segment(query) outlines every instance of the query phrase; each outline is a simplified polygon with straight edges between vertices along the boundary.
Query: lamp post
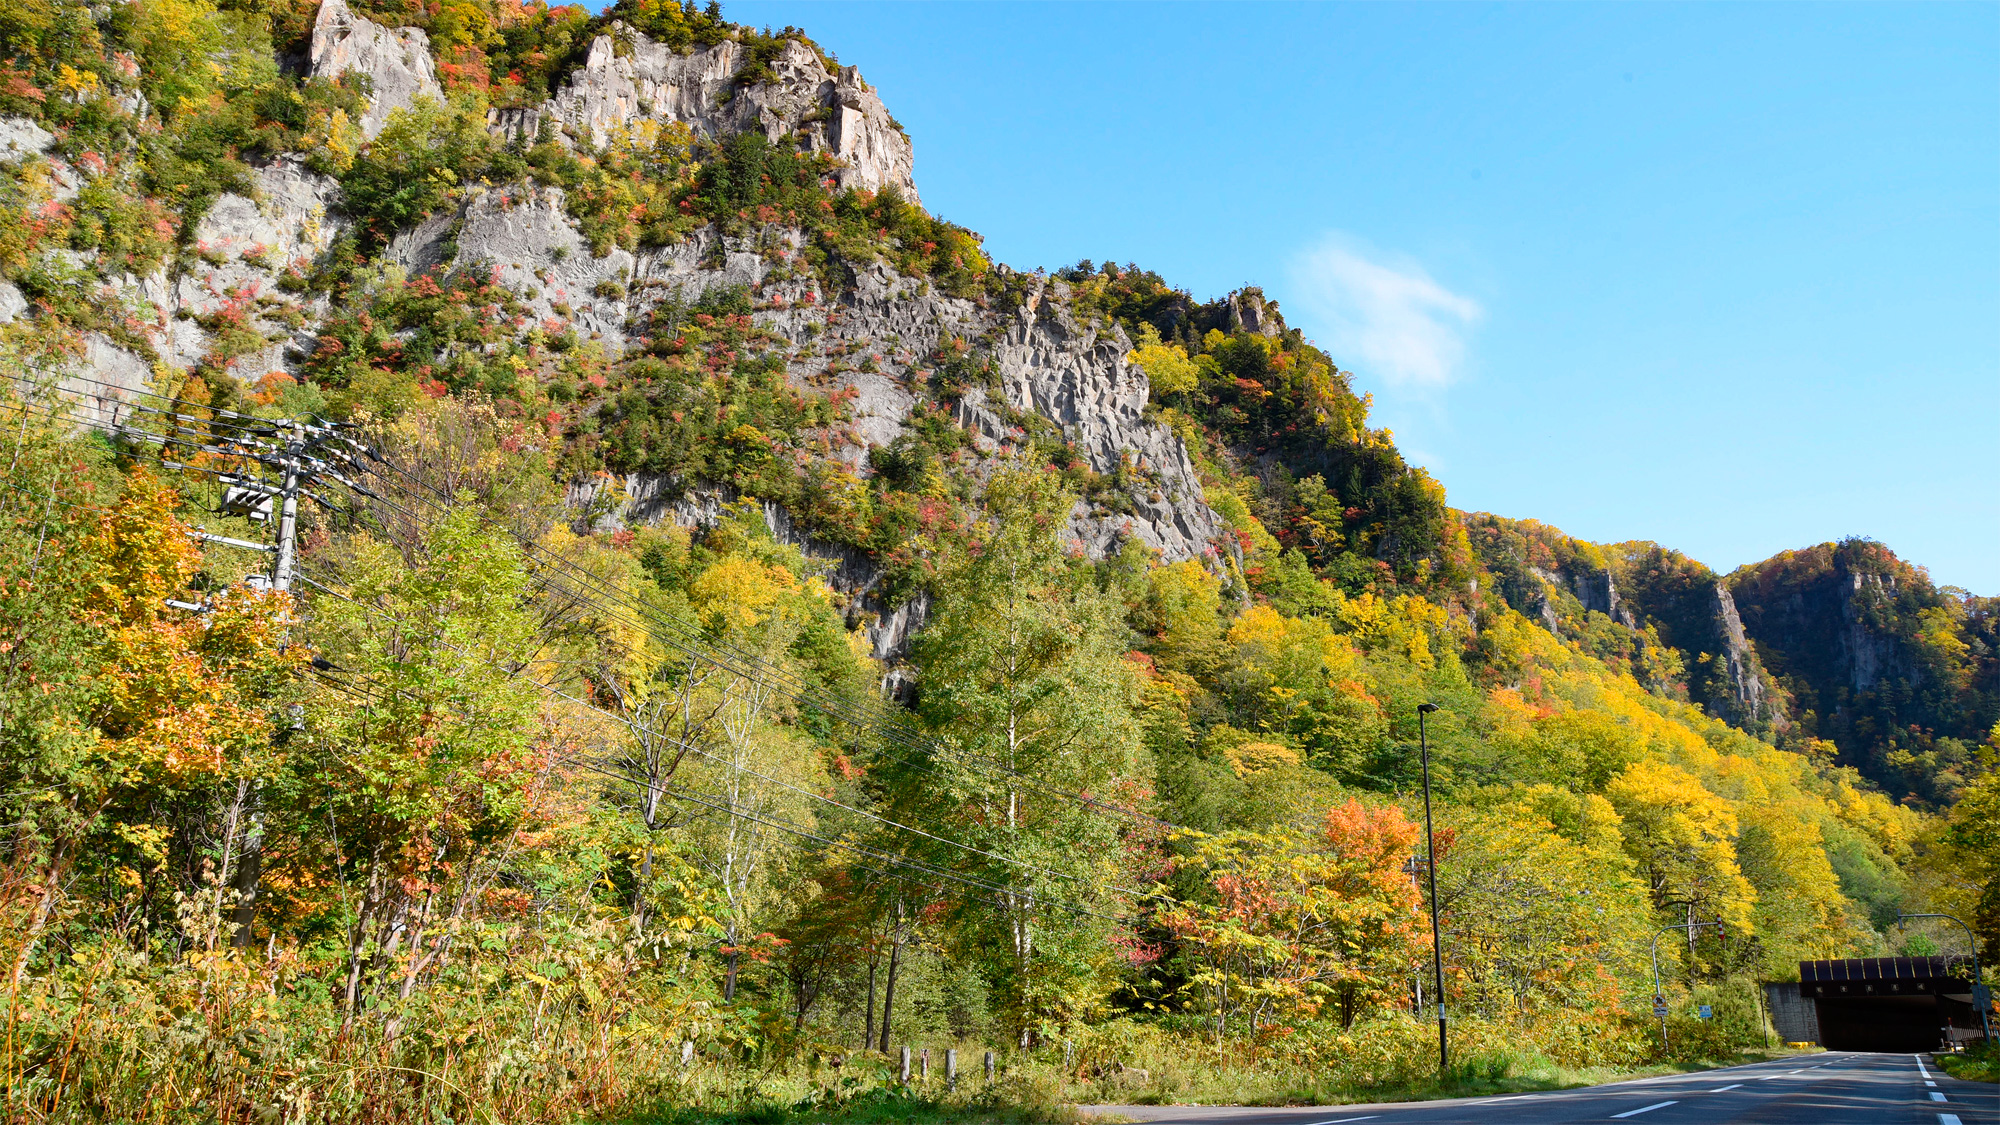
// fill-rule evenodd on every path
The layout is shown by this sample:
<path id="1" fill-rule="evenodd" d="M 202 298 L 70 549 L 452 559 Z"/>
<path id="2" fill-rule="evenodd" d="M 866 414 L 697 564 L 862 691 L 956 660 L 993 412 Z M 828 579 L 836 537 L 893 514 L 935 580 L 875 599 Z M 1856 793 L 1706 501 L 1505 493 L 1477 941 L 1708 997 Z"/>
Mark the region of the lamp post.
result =
<path id="1" fill-rule="evenodd" d="M 1427 865 L 1433 946 L 1434 978 L 1440 1064 L 1440 1082 L 1445 1081 L 1448 1073 L 1448 1043 L 1446 1021 L 1445 993 L 1442 976 L 1441 940 L 1436 882 L 1436 861 L 1434 835 L 1432 825 L 1431 794 L 1425 719 L 1428 714 L 1440 710 L 1437 704 L 1426 702 L 1418 706 L 1420 737 L 1420 753 L 1422 765 L 1426 839 L 1428 861 Z"/>
<path id="2" fill-rule="evenodd" d="M 1990 1044 L 1993 1039 L 1989 1015 L 1991 1002 L 1979 968 L 1977 949 L 1977 940 L 1969 926 L 1954 916 L 1940 913 L 1928 913 L 1908 914 L 1899 909 L 1898 928 L 1904 929 L 1908 920 L 1928 918 L 1944 919 L 1960 926 L 1967 934 L 1972 960 L 1974 1002 L 1979 1011 L 1983 1035 Z"/>
<path id="3" fill-rule="evenodd" d="M 1655 982 L 1654 1007 L 1656 1015 L 1660 1021 L 1663 1051 L 1669 1049 L 1666 1018 L 1667 1014 L 1666 1004 L 1659 971 L 1657 955 L 1658 939 L 1670 930 L 1682 930 L 1688 932 L 1691 948 L 1694 931 L 1708 927 L 1716 928 L 1720 936 L 1727 938 L 1723 923 L 1716 922 L 1696 922 L 1662 927 L 1652 939 L 1651 950 L 1652 969 Z"/>

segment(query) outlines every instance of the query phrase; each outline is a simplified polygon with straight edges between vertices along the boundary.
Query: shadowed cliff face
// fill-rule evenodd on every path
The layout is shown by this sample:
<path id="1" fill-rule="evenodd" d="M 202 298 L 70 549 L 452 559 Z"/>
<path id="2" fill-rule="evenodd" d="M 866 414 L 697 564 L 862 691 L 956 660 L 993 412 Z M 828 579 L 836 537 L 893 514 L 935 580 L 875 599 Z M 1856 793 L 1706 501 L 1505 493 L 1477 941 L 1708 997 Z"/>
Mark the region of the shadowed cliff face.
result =
<path id="1" fill-rule="evenodd" d="M 1894 792 L 1933 802 L 1947 802 L 1965 777 L 1974 746 L 1990 737 L 2000 717 L 2000 647 L 1996 647 L 1995 612 L 2000 600 L 1937 589 L 1926 574 L 1875 542 L 1849 540 L 1782 554 L 1739 570 L 1728 579 L 1748 636 L 1794 702 L 1802 734 L 1832 741 L 1841 759 Z"/>
<path id="2" fill-rule="evenodd" d="M 1608 547 L 1574 539 L 1547 525 L 1478 514 L 1466 517 L 1469 542 L 1487 574 L 1488 588 L 1513 610 L 1625 667 L 1653 690 L 1701 703 L 1708 712 L 1744 729 L 1767 737 L 1782 733 L 1788 726 L 1787 710 L 1747 636 L 1728 586 L 1706 566 L 1652 543 L 1628 543 Z"/>

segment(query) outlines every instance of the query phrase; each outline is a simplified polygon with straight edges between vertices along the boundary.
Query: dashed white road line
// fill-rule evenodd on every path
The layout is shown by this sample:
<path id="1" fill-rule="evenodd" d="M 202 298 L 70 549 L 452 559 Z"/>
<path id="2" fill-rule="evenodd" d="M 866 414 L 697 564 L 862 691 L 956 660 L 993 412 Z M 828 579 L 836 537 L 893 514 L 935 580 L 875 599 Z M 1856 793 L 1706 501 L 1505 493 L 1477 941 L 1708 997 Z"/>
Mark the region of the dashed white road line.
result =
<path id="1" fill-rule="evenodd" d="M 1956 1114 L 1941 1113 L 1937 1115 L 1939 1119 L 1939 1125 L 1962 1125 L 1960 1118 Z"/>
<path id="2" fill-rule="evenodd" d="M 1941 1102 L 1948 1101 L 1946 1097 L 1941 1091 L 1931 1090 L 1930 1095 L 1931 1099 L 1936 1102 Z"/>
<path id="3" fill-rule="evenodd" d="M 1363 1121 L 1375 1119 L 1378 1115 L 1370 1115 L 1366 1116 L 1345 1118 L 1322 1122 L 1310 1123 L 1310 1125 L 1343 1125 L 1343 1123 Z"/>
<path id="4" fill-rule="evenodd" d="M 1727 1086 L 1711 1091 L 1717 1093 L 1730 1091 L 1739 1088 L 1744 1084 L 1741 1083 L 1738 1083 Z"/>
<path id="5" fill-rule="evenodd" d="M 1620 1119 L 1632 1117 L 1678 1103 L 1674 1100 L 1660 1102 L 1647 1106 L 1617 1114 L 1611 1115 L 1611 1119 Z"/>

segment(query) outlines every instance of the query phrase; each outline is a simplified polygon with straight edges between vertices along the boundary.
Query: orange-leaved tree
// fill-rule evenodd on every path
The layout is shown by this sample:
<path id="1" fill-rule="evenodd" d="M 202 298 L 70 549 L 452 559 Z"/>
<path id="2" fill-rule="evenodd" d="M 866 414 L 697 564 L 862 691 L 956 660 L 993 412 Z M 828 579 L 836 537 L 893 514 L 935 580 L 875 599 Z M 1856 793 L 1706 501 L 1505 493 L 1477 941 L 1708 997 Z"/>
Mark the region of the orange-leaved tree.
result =
<path id="1" fill-rule="evenodd" d="M 1313 831 L 1236 832 L 1197 838 L 1183 864 L 1203 870 L 1214 901 L 1177 903 L 1159 916 L 1181 946 L 1192 998 L 1211 1013 L 1218 1036 L 1227 1034 L 1233 1022 L 1252 1032 L 1318 1015 L 1329 1001 L 1337 1003 L 1344 1025 L 1396 992 L 1427 950 L 1428 936 L 1420 925 L 1419 896 L 1402 864 L 1418 838 L 1418 828 L 1397 806 L 1373 806 L 1352 799 L 1328 809 Z"/>
<path id="2" fill-rule="evenodd" d="M 48 582 L 37 602 L 11 605 L 36 619 L 8 620 L 9 688 L 63 700 L 63 706 L 21 731 L 10 773 L 36 795 L 13 819 L 16 863 L 31 856 L 33 879 L 9 878 L 9 903 L 20 908 L 11 979 L 17 986 L 32 964 L 39 940 L 62 907 L 61 891 L 87 864 L 104 887 L 122 888 L 109 904 L 116 918 L 126 897 L 148 898 L 159 883 L 198 882 L 214 892 L 213 911 L 227 910 L 224 893 L 248 832 L 240 793 L 244 783 L 269 771 L 274 754 L 274 719 L 288 703 L 302 651 L 285 649 L 290 603 L 284 596 L 232 586 L 202 594 L 190 590 L 203 568 L 201 549 L 179 514 L 181 499 L 173 490 L 142 472 L 129 477 L 122 494 L 108 510 L 71 505 L 67 535 L 41 537 L 26 581 Z M 29 717 L 30 707 L 9 705 L 8 719 Z M 204 604 L 200 612 L 169 605 L 169 601 Z M 212 944 L 219 927 L 201 936 Z"/>

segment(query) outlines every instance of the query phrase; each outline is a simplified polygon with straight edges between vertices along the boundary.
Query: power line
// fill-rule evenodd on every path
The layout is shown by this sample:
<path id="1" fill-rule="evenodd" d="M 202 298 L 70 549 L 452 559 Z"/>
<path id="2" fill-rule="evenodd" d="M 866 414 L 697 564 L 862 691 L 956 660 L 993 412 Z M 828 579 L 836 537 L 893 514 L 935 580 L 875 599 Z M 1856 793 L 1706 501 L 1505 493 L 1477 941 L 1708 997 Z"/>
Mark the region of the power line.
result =
<path id="1" fill-rule="evenodd" d="M 1078 882 L 1086 881 L 1081 876 L 992 852 L 878 815 L 718 756 L 683 738 L 675 738 L 629 718 L 617 714 L 529 676 L 524 678 L 540 690 L 591 710 L 625 726 L 637 733 L 654 738 L 739 773 L 749 775 L 801 794 L 811 799 L 908 833 L 1009 865 Z M 379 617 L 381 611 L 328 587 L 309 577 L 301 576 L 302 580 L 320 590 Z M 460 655 L 479 660 L 516 677 L 520 672 L 488 657 L 481 657 L 446 644 Z M 1097 887 L 1136 898 L 1158 897 L 1114 885 Z M 672 787 L 646 780 L 647 785 L 667 791 Z"/>
<path id="2" fill-rule="evenodd" d="M 742 669 L 729 669 L 739 675 L 761 682 L 802 703 L 901 745 L 912 751 L 927 751 L 933 754 L 941 753 L 943 748 L 912 734 L 901 723 L 887 724 L 853 712 L 841 702 L 767 664 L 762 658 L 739 651 L 730 654 L 748 664 L 751 670 L 747 675 Z M 936 835 L 845 804 L 716 757 L 697 746 L 682 740 L 673 740 L 675 744 L 704 758 L 724 764 L 891 827 L 1007 864 L 1071 879 L 1076 876 L 994 853 L 965 843 Z M 291 506 L 300 487 L 295 483 L 299 457 L 293 456 L 282 459 L 203 445 L 204 450 L 223 456 L 239 457 L 284 468 L 287 474 L 284 492 L 287 501 L 286 520 L 280 535 L 280 560 L 275 576 L 279 584 L 288 581 L 290 568 Z M 719 667 L 727 667 L 713 652 L 704 650 L 713 648 L 683 623 L 656 615 L 647 607 L 640 605 L 635 610 L 644 620 L 639 622 L 626 617 L 625 624 L 661 627 L 682 635 L 687 643 L 677 643 L 668 638 L 661 638 L 693 659 L 705 660 Z M 632 601 L 617 590 L 531 541 L 525 541 L 527 549 L 550 561 L 544 572 L 545 577 L 553 577 L 551 571 L 561 571 L 583 586 L 593 589 L 630 609 L 635 608 Z M 409 490 L 419 502 L 437 506 L 439 502 L 422 494 L 422 483 L 413 474 L 369 449 L 339 435 L 330 427 L 315 427 L 317 437 L 326 437 L 350 446 L 397 473 L 412 485 Z M 1128 816 L 1139 817 L 1143 815 L 1110 806 L 1087 796 L 1044 786 L 1007 766 L 988 762 L 988 767 L 1004 770 L 1006 777 L 1048 794 L 1081 803 L 1088 808 L 1111 811 Z M 327 475 L 338 482 L 384 504 L 414 523 L 420 522 L 413 512 L 348 480 L 340 474 L 327 469 Z M 89 426 L 133 437 L 175 444 L 170 438 L 116 423 L 108 424 L 85 422 Z M 624 723 L 635 730 L 658 736 L 656 732 L 561 692 L 528 676 L 530 683 Z M 192 421 L 205 424 L 213 421 L 135 404 L 129 404 L 142 411 L 167 417 L 174 421 Z M 23 400 L 20 404 L 24 411 L 37 411 L 45 418 L 58 419 L 64 417 L 51 409 Z M 575 599 L 611 616 L 617 612 L 603 602 L 591 600 L 587 594 L 578 593 Z M 242 443 L 268 450 L 276 450 L 272 445 L 252 439 Z M 195 437 L 209 436 L 175 425 L 176 431 Z M 249 428 L 226 423 L 224 427 L 241 432 Z M 276 429 L 260 427 L 258 434 L 276 434 Z M 1115 888 L 1119 893 L 1134 895 L 1140 893 L 1124 888 Z M 82 381 L 108 386 L 116 385 L 86 378 Z M 317 588 L 334 593 L 318 582 L 306 579 Z M 305 428 L 295 422 L 291 427 L 296 434 Z M 242 440 L 232 435 L 219 440 L 234 442 Z M 475 513 L 488 523 L 493 521 L 484 513 Z M 966 754 L 975 764 L 980 762 L 979 756 Z M 318 502 L 333 507 L 320 497 L 312 496 Z M 294 442 L 285 452 L 291 453 L 298 443 Z M 508 669 L 510 675 L 518 675 L 518 669 Z M 1155 818 L 1144 817 L 1164 825 L 1168 824 Z M 456 505 L 445 505 L 445 511 L 451 511 Z M 349 464 L 353 464 L 352 458 L 340 457 Z M 153 395 L 164 400 L 168 396 Z M 200 466 L 184 466 L 199 470 Z"/>
<path id="3" fill-rule="evenodd" d="M 710 661 L 740 676 L 769 683 L 794 700 L 862 730 L 871 732 L 911 754 L 951 757 L 955 752 L 910 729 L 905 721 L 886 715 L 859 714 L 848 704 L 768 664 L 761 658 L 709 640 L 684 623 L 654 614 L 650 607 L 635 605 L 629 597 L 509 528 L 527 552 L 552 559 L 552 565 L 568 572 L 571 577 L 654 624 L 683 636 L 685 644 L 661 638 L 686 654 Z M 963 763 L 977 766 L 1040 794 L 1132 820 L 1147 822 L 1173 831 L 1190 831 L 1182 826 L 1079 793 L 1047 785 L 1006 764 L 959 748 L 955 753 Z M 370 459 L 407 480 L 418 501 L 436 506 L 439 502 L 421 493 L 426 486 L 415 475 L 369 448 L 362 447 Z M 747 667 L 730 667 L 715 655 L 717 649 Z M 498 522 L 481 512 L 480 517 L 490 523 Z M 921 768 L 929 768 L 923 763 L 910 761 Z"/>
<path id="4" fill-rule="evenodd" d="M 996 884 L 822 834 L 790 823 L 714 802 L 678 788 L 632 775 L 584 758 L 567 759 L 583 769 L 628 783 L 656 788 L 665 796 L 704 807 L 729 817 L 741 819 L 868 858 L 1004 896 L 1015 896 L 1081 916 L 1086 916 L 1120 925 L 1129 924 L 1129 920 L 1101 914 L 1065 901 L 1021 889 Z M 882 877 L 941 891 L 941 885 L 921 882 L 880 868 L 857 865 Z M 998 897 L 971 895 L 972 899 L 1008 909 L 1017 909 L 1023 904 Z M 329 684 L 352 695 L 367 690 L 336 682 L 332 677 L 315 672 Z M 529 679 L 530 683 L 547 691 L 548 687 Z M 381 700 L 379 694 L 367 693 L 367 697 Z"/>

